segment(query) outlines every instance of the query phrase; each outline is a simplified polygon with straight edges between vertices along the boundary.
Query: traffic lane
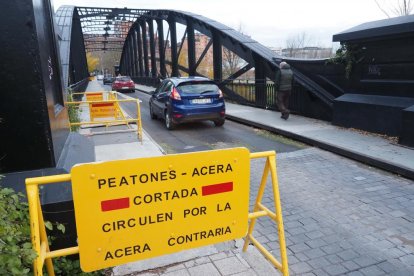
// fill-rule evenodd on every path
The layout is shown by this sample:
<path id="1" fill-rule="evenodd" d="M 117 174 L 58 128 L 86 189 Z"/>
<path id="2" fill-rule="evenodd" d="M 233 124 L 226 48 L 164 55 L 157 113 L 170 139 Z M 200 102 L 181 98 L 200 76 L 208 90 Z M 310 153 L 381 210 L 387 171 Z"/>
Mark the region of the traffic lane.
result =
<path id="1" fill-rule="evenodd" d="M 274 150 L 277 152 L 289 152 L 304 148 L 304 145 L 277 135 L 275 135 L 267 131 L 257 129 L 227 120 L 223 127 L 215 127 L 213 122 L 209 121 L 190 123 L 178 125 L 174 131 L 169 131 L 165 128 L 163 119 L 151 120 L 149 110 L 149 103 L 150 95 L 137 91 L 134 93 L 126 93 L 125 95 L 141 100 L 141 115 L 143 127 L 156 142 L 168 153 L 179 153 L 226 148 L 235 147 L 246 147 L 252 152 Z M 136 109 L 133 104 L 122 104 L 123 108 L 132 116 L 136 116 Z"/>

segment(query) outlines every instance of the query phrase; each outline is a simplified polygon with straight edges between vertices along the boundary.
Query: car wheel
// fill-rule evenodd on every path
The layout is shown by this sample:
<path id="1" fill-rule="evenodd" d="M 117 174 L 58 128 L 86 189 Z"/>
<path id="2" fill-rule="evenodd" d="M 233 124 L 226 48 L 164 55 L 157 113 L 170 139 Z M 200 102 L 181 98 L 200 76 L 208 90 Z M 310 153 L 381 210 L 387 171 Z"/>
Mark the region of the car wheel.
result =
<path id="1" fill-rule="evenodd" d="M 175 125 L 172 120 L 170 113 L 167 110 L 165 113 L 165 125 L 168 130 L 173 130 L 175 127 Z"/>
<path id="2" fill-rule="evenodd" d="M 216 127 L 219 127 L 224 125 L 225 121 L 225 119 L 221 119 L 219 120 L 215 120 L 214 123 Z"/>
<path id="3" fill-rule="evenodd" d="M 149 105 L 150 111 L 150 115 L 151 119 L 157 119 L 157 117 L 154 113 L 153 108 L 151 102 Z"/>

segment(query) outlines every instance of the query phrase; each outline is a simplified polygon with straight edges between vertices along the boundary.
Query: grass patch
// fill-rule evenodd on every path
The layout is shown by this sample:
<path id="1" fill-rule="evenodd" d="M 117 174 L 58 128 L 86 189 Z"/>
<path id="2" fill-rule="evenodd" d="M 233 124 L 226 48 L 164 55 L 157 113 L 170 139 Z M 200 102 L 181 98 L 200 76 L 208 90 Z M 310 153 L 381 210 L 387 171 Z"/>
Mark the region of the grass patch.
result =
<path id="1" fill-rule="evenodd" d="M 265 138 L 281 143 L 297 147 L 301 149 L 308 148 L 309 146 L 301 142 L 294 140 L 291 139 L 281 135 L 276 134 L 266 130 L 261 129 L 257 129 L 255 128 L 254 130 L 256 133 L 258 135 Z"/>
<path id="2" fill-rule="evenodd" d="M 80 122 L 79 109 L 79 107 L 75 105 L 71 104 L 68 104 L 67 107 L 68 111 L 69 121 L 72 123 L 76 123 Z M 68 102 L 72 102 L 73 101 L 73 97 L 71 93 L 70 94 L 71 90 L 67 95 L 67 100 Z M 80 127 L 79 125 L 74 125 L 76 126 L 71 126 L 70 129 L 72 131 L 78 131 Z"/>

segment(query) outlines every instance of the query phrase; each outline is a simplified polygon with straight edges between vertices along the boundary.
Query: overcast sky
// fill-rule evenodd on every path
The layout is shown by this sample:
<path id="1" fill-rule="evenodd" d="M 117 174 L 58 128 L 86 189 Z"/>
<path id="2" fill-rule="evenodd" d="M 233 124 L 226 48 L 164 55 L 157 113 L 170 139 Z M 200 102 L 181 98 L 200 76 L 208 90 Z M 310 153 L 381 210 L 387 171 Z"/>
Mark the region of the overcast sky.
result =
<path id="1" fill-rule="evenodd" d="M 287 39 L 297 36 L 303 32 L 309 37 L 311 42 L 306 46 L 332 46 L 332 35 L 362 23 L 387 18 L 377 6 L 374 0 L 52 0 L 55 10 L 62 5 L 69 5 L 95 7 L 109 7 L 145 9 L 170 9 L 188 11 L 208 17 L 236 29 L 241 25 L 244 33 L 266 46 L 277 47 L 285 47 Z"/>

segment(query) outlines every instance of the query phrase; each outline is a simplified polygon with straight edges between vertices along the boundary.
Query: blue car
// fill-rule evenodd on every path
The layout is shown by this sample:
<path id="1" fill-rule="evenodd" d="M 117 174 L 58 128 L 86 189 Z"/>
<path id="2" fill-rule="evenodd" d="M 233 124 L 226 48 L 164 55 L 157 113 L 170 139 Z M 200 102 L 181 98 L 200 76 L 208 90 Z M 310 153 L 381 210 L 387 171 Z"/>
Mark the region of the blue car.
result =
<path id="1" fill-rule="evenodd" d="M 225 121 L 225 104 L 223 94 L 214 81 L 207 78 L 198 77 L 173 78 L 164 79 L 155 91 L 149 101 L 150 113 L 152 119 L 161 118 L 165 119 L 165 125 L 168 130 L 174 129 L 177 124 L 188 122 L 207 120 L 213 121 L 216 126 L 222 126 Z"/>

